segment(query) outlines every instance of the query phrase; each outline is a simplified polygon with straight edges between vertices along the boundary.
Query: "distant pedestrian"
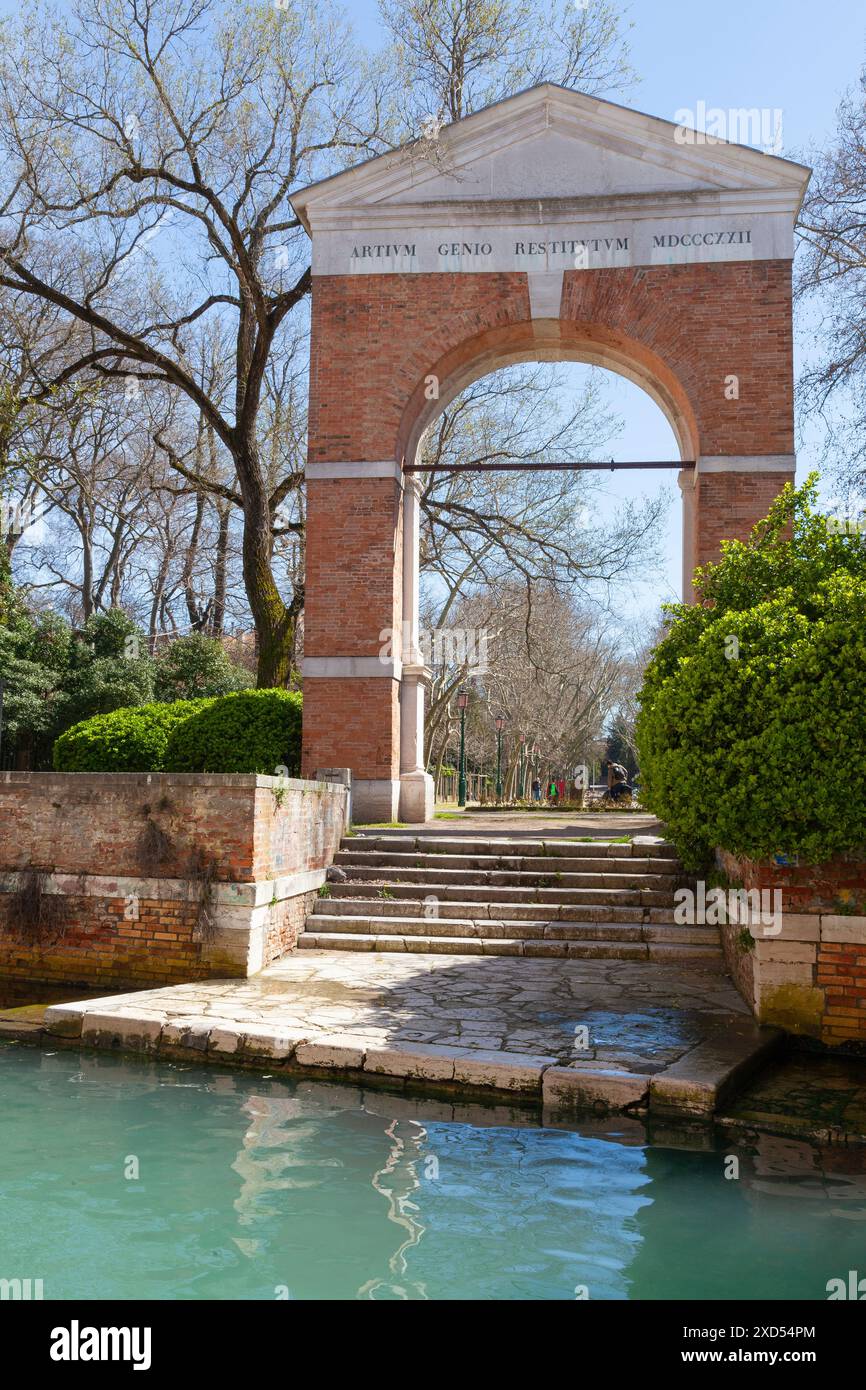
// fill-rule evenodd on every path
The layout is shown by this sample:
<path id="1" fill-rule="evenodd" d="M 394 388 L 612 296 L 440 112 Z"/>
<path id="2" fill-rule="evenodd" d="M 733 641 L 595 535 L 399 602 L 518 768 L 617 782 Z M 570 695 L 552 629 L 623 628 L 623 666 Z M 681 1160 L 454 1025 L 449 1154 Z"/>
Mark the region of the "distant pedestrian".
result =
<path id="1" fill-rule="evenodd" d="M 540 781 L 537 777 L 532 780 L 532 800 L 540 803 L 542 790 Z"/>
<path id="2" fill-rule="evenodd" d="M 557 780 L 551 779 L 548 789 L 548 800 L 555 803 L 558 797 Z"/>
<path id="3" fill-rule="evenodd" d="M 608 798 L 612 801 L 618 801 L 626 798 L 631 800 L 632 794 L 632 786 L 628 783 L 626 770 L 620 765 L 614 765 L 615 769 L 613 781 L 608 790 Z"/>

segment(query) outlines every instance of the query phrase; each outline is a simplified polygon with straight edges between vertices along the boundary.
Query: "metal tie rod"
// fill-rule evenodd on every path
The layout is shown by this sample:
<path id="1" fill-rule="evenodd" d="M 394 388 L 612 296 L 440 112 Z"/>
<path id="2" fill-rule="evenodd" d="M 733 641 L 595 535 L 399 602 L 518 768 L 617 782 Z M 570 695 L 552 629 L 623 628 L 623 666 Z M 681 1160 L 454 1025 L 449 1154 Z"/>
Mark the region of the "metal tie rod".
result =
<path id="1" fill-rule="evenodd" d="M 610 460 L 578 462 L 561 461 L 553 462 L 498 462 L 418 464 L 404 465 L 404 472 L 413 473 L 441 471 L 447 472 L 482 471 L 540 471 L 559 470 L 586 471 L 601 470 L 614 471 L 628 469 L 646 470 L 653 469 L 686 469 L 695 467 L 695 460 L 661 461 L 639 461 L 621 462 Z"/>

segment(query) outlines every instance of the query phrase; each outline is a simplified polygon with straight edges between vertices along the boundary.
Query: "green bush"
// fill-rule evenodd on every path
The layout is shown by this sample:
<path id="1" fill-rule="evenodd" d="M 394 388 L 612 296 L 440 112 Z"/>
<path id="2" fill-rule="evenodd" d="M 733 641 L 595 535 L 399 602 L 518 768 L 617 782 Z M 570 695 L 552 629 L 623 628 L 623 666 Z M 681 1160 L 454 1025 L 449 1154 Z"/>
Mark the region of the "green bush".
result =
<path id="1" fill-rule="evenodd" d="M 860 772 L 866 759 L 866 546 L 858 535 L 835 535 L 812 509 L 816 485 L 813 478 L 798 492 L 789 486 L 747 542 L 725 542 L 721 561 L 697 573 L 700 606 L 670 605 L 668 629 L 646 671 L 637 726 L 643 804 L 661 819 L 689 866 L 706 864 L 715 846 L 753 859 L 794 853 L 815 864 L 866 844 L 866 784 Z"/>
<path id="2" fill-rule="evenodd" d="M 274 775 L 278 767 L 287 766 L 289 775 L 297 776 L 300 768 L 302 698 L 299 693 L 278 689 L 241 691 L 223 696 L 173 730 L 166 750 L 165 765 L 167 770 L 182 772 L 260 773 Z"/>
<path id="3" fill-rule="evenodd" d="M 169 737 L 176 728 L 211 704 L 212 700 L 201 699 L 123 708 L 78 723 L 61 735 L 54 744 L 54 766 L 57 771 L 72 772 L 162 771 Z"/>
<path id="4" fill-rule="evenodd" d="M 194 633 L 170 643 L 165 653 L 160 655 L 155 664 L 155 693 L 158 700 L 187 699 L 211 696 L 219 696 L 255 685 L 252 673 L 232 663 L 219 640 Z"/>
<path id="5" fill-rule="evenodd" d="M 150 654 L 148 637 L 125 612 L 118 609 L 90 616 L 78 632 L 56 614 L 29 611 L 23 593 L 12 586 L 4 548 L 0 545 L 0 678 L 5 682 L 3 760 L 38 770 L 52 766 L 54 743 L 61 734 L 95 716 L 142 705 L 215 697 L 250 686 L 252 674 L 229 660 L 220 641 L 197 633 L 173 640 L 157 658 Z"/>

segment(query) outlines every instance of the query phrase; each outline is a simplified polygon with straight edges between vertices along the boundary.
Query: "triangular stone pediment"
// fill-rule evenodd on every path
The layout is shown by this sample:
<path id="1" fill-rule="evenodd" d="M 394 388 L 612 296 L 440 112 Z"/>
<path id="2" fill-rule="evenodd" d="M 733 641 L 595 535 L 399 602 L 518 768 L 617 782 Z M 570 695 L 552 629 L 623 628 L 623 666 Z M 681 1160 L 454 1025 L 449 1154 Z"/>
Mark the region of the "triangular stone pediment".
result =
<path id="1" fill-rule="evenodd" d="M 796 213 L 810 173 L 802 165 L 740 145 L 692 138 L 673 123 L 548 83 L 504 100 L 442 130 L 435 141 L 382 155 L 297 193 L 290 200 L 310 232 L 351 210 L 382 215 L 390 205 L 397 209 L 423 205 L 433 217 L 437 205 L 467 204 L 623 199 L 668 196 L 676 200 L 742 194 L 753 202 L 764 192 L 775 209 Z"/>
<path id="2" fill-rule="evenodd" d="M 424 200 L 485 199 L 506 200 L 534 198 L 599 197 L 660 191 L 680 192 L 719 188 L 710 178 L 700 178 L 695 172 L 664 166 L 551 128 L 475 158 L 447 172 L 434 171 L 420 178 L 409 187 L 386 194 L 386 200 L 397 203 Z"/>

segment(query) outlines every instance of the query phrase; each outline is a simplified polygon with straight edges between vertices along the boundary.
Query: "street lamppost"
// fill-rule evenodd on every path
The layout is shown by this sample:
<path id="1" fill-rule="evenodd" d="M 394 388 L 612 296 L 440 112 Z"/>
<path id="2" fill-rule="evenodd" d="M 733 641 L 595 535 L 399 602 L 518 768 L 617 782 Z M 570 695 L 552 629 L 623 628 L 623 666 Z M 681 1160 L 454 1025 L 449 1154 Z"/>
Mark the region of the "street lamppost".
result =
<path id="1" fill-rule="evenodd" d="M 458 691 L 457 700 L 457 705 L 460 712 L 460 744 L 458 790 L 458 805 L 463 808 L 466 804 L 466 772 L 465 749 L 465 723 L 466 709 L 468 705 L 469 693 L 467 689 L 462 688 Z"/>
<path id="2" fill-rule="evenodd" d="M 495 725 L 497 732 L 497 762 L 496 785 L 496 794 L 497 802 L 501 802 L 503 789 L 502 784 L 502 769 L 501 765 L 502 743 L 502 732 L 506 721 L 502 715 L 498 715 L 495 720 Z"/>
<path id="3" fill-rule="evenodd" d="M 519 736 L 520 747 L 519 752 L 519 799 L 523 800 L 525 796 L 526 768 L 526 736 L 522 732 Z"/>

